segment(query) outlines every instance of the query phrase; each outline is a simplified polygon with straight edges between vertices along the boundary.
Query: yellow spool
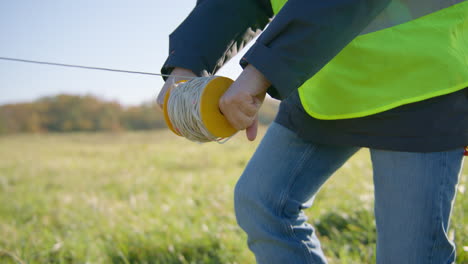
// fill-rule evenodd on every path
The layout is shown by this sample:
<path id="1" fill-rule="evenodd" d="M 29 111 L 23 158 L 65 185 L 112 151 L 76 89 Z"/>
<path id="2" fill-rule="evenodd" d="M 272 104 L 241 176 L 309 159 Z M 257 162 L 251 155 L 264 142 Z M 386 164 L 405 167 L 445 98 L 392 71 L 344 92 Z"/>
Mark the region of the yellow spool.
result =
<path id="1" fill-rule="evenodd" d="M 172 88 L 171 86 L 167 91 L 165 95 L 163 106 L 164 118 L 166 124 L 171 131 L 175 134 L 179 136 L 182 136 L 176 130 L 173 126 L 170 120 L 167 109 L 169 97 L 170 97 L 170 93 Z M 180 81 L 176 83 L 186 82 L 184 81 Z"/>
<path id="2" fill-rule="evenodd" d="M 214 77 L 203 89 L 200 104 L 200 115 L 203 123 L 208 131 L 214 136 L 218 138 L 226 138 L 235 134 L 237 130 L 231 126 L 219 109 L 219 101 L 222 95 L 226 92 L 233 82 L 230 78 L 224 77 Z M 170 95 L 170 88 L 165 95 L 164 106 L 163 106 L 165 121 L 170 130 L 177 135 L 181 136 L 177 129 L 173 127 L 168 114 L 167 105 Z M 180 81 L 181 83 L 186 81 Z"/>

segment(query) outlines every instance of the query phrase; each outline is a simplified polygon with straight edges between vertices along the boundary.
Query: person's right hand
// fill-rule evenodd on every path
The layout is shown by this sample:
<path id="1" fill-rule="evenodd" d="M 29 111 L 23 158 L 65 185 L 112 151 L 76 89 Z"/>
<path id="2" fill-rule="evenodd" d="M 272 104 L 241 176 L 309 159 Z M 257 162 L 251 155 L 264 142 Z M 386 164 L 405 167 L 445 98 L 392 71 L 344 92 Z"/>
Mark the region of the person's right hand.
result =
<path id="1" fill-rule="evenodd" d="M 258 123 L 258 112 L 264 100 L 268 88 L 271 84 L 266 77 L 251 64 L 249 64 L 219 100 L 219 108 L 230 124 L 238 130 L 246 130 L 246 136 L 251 141 L 255 140 L 257 135 Z"/>
<path id="2" fill-rule="evenodd" d="M 192 72 L 194 71 L 187 69 L 175 67 L 172 71 L 170 75 L 167 79 L 160 92 L 158 95 L 157 99 L 157 103 L 161 111 L 163 107 L 165 96 L 168 90 L 175 84 L 180 81 L 188 79 L 184 77 L 196 77 L 198 76 Z M 179 76 L 185 76 L 183 77 L 178 77 Z"/>

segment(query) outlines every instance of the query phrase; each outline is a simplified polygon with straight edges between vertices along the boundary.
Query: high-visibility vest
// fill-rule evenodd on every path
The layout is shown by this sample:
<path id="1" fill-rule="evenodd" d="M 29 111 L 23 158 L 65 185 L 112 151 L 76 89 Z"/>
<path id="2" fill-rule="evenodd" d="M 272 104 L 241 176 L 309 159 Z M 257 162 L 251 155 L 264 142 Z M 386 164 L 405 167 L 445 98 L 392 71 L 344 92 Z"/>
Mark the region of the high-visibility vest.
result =
<path id="1" fill-rule="evenodd" d="M 403 105 L 454 92 L 468 87 L 468 1 L 446 0 L 393 0 L 381 14 L 356 38 L 316 74 L 299 87 L 299 93 L 302 105 L 308 114 L 315 118 L 329 120 L 361 117 L 379 113 Z M 274 13 L 278 13 L 287 0 L 271 0 Z"/>

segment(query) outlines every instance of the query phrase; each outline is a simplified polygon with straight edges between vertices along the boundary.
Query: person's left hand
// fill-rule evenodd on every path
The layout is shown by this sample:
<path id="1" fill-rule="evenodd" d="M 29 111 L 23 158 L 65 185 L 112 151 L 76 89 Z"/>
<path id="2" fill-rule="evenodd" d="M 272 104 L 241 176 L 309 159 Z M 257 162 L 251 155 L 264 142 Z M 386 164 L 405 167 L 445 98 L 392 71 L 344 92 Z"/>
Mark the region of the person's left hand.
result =
<path id="1" fill-rule="evenodd" d="M 197 77 L 197 75 L 191 70 L 177 67 L 172 70 L 172 71 L 170 75 L 167 79 L 160 91 L 157 98 L 157 105 L 159 106 L 159 110 L 163 111 L 164 100 L 167 92 L 170 88 L 174 86 L 174 84 L 178 82 L 179 81 L 188 79 L 186 77 Z M 180 77 L 180 76 L 184 76 L 184 77 Z"/>
<path id="2" fill-rule="evenodd" d="M 242 130 L 246 129 L 247 138 L 252 141 L 256 138 L 258 127 L 258 112 L 265 98 L 267 88 L 270 86 L 270 82 L 252 65 L 248 65 L 241 74 L 220 99 L 219 104 L 220 110 L 232 126 L 238 130 Z"/>

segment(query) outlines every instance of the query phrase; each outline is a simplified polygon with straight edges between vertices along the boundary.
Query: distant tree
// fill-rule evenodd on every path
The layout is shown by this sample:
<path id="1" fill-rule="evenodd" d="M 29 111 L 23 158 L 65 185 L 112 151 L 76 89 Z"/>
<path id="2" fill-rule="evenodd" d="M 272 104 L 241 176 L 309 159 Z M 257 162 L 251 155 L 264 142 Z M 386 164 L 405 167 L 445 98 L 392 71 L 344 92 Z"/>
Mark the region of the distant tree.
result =
<path id="1" fill-rule="evenodd" d="M 64 132 L 79 131 L 116 131 L 121 130 L 120 119 L 122 112 L 122 108 L 117 102 L 104 102 L 93 96 L 84 96 L 58 95 L 58 96 L 42 98 L 38 102 L 47 106 L 41 114 L 46 117 L 45 127 L 47 131 L 60 131 Z"/>
<path id="2" fill-rule="evenodd" d="M 166 127 L 163 115 L 157 108 L 156 103 L 146 103 L 136 107 L 130 107 L 126 109 L 122 116 L 122 123 L 125 128 L 131 130 L 137 130 L 158 129 Z"/>
<path id="3" fill-rule="evenodd" d="M 138 106 L 124 107 L 116 102 L 105 101 L 93 96 L 81 96 L 61 94 L 55 96 L 45 97 L 30 103 L 11 104 L 0 106 L 0 133 L 12 133 L 27 132 L 31 133 L 48 132 L 101 131 L 144 130 L 166 128 L 163 115 L 157 108 L 156 103 L 145 103 Z M 276 102 L 268 99 L 264 104 L 259 115 L 259 119 L 262 124 L 268 124 L 274 119 L 278 107 Z"/>
<path id="4" fill-rule="evenodd" d="M 12 133 L 19 132 L 42 132 L 42 120 L 40 115 L 37 110 L 37 105 L 29 103 L 24 104 L 19 104 L 7 105 L 2 107 L 0 113 L 0 123 L 1 131 L 5 133 L 6 132 Z"/>

